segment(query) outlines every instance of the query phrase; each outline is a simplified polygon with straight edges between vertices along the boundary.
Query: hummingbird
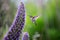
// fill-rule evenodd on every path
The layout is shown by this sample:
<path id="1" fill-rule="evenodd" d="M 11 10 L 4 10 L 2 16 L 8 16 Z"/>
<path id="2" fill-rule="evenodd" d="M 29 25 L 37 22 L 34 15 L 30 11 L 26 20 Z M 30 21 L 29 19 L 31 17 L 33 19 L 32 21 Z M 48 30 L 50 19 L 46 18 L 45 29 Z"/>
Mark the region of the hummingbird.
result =
<path id="1" fill-rule="evenodd" d="M 37 24 L 36 21 L 39 17 L 40 16 L 30 16 L 31 21 L 36 24 Z"/>

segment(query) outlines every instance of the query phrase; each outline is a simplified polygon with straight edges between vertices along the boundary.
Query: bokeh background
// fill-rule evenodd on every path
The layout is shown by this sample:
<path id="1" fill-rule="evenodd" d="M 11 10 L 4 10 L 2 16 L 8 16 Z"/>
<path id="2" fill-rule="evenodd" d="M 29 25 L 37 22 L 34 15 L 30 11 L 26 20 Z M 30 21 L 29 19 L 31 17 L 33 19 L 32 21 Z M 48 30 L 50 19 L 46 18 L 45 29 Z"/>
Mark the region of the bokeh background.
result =
<path id="1" fill-rule="evenodd" d="M 22 31 L 23 32 L 28 32 L 29 34 L 29 40 L 60 40 L 60 0 L 22 0 L 24 2 L 26 11 L 26 20 L 24 28 Z M 13 21 L 16 14 L 16 12 L 21 0 L 4 0 L 0 0 L 0 40 L 2 40 L 4 36 L 6 33 L 7 31 L 8 33 L 9 28 L 11 25 Z M 39 16 L 34 22 L 33 24 L 33 21 L 32 21 L 30 16 Z"/>

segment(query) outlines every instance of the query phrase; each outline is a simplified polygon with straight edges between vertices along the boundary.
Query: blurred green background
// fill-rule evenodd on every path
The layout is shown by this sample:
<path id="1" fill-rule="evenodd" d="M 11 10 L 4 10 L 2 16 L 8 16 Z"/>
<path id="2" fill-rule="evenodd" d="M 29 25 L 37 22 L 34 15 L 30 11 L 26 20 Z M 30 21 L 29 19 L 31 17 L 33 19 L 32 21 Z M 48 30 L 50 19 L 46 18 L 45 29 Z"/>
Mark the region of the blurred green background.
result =
<path id="1" fill-rule="evenodd" d="M 26 20 L 24 28 L 22 32 L 28 32 L 29 34 L 29 39 L 32 40 L 60 40 L 60 0 L 23 0 L 24 4 L 25 4 L 26 14 Z M 16 14 L 17 9 L 19 4 L 20 4 L 20 0 L 0 0 L 0 40 L 2 40 L 4 36 L 6 33 L 7 31 L 8 33 L 8 30 L 12 23 Z M 35 20 L 35 23 L 33 23 L 30 17 L 31 16 L 40 16 L 36 19 L 38 20 Z"/>

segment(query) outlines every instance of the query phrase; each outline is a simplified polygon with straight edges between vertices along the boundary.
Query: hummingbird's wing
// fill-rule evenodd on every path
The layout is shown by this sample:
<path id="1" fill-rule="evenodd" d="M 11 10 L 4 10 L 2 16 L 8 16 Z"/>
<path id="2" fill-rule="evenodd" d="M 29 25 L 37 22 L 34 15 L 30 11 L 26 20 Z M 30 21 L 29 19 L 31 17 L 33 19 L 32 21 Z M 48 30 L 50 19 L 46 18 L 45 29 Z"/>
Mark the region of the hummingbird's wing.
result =
<path id="1" fill-rule="evenodd" d="M 34 20 L 37 20 L 39 17 L 40 16 L 34 16 Z"/>

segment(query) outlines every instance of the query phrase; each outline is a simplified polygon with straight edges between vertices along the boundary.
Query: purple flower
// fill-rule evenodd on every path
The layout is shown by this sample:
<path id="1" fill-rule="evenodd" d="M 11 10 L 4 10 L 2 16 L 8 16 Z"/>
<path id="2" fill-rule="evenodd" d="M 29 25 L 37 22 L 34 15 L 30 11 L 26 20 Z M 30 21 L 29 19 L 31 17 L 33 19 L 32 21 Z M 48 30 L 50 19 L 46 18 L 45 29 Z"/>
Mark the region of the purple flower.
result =
<path id="1" fill-rule="evenodd" d="M 29 40 L 29 34 L 26 32 L 24 32 L 22 38 L 22 40 Z"/>
<path id="2" fill-rule="evenodd" d="M 24 25 L 25 21 L 25 12 L 24 5 L 21 1 L 21 4 L 18 8 L 16 16 L 8 32 L 4 38 L 4 40 L 19 40 L 19 39 L 21 32 L 22 29 Z"/>

